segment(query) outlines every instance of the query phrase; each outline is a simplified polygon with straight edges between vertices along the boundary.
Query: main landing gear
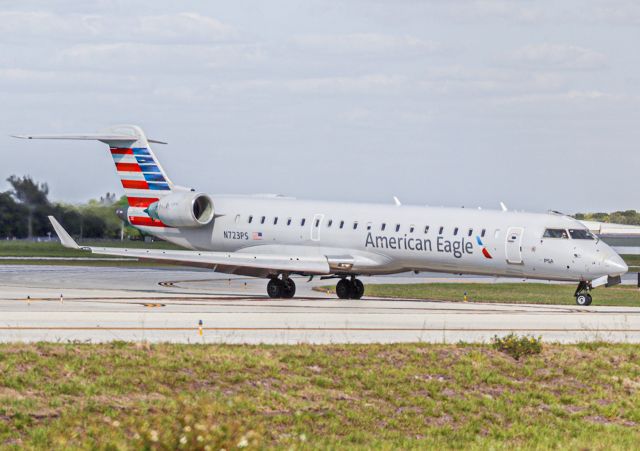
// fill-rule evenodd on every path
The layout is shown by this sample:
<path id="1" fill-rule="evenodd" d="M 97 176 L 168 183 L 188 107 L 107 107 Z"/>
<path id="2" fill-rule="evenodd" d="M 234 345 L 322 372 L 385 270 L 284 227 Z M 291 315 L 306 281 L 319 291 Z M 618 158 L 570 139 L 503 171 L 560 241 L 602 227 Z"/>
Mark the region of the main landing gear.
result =
<path id="1" fill-rule="evenodd" d="M 344 278 L 339 281 L 336 286 L 336 293 L 340 299 L 359 299 L 363 296 L 364 292 L 364 284 L 359 280 L 352 276 L 351 280 Z"/>
<path id="2" fill-rule="evenodd" d="M 268 282 L 267 289 L 267 294 L 272 298 L 285 298 L 289 299 L 294 297 L 296 290 L 296 286 L 294 282 L 291 278 L 287 277 L 281 278 L 283 279 L 273 278 Z"/>
<path id="3" fill-rule="evenodd" d="M 592 297 L 589 293 L 590 289 L 591 289 L 590 284 L 584 281 L 580 281 L 574 295 L 576 299 L 576 304 L 582 306 L 589 306 L 592 302 Z"/>

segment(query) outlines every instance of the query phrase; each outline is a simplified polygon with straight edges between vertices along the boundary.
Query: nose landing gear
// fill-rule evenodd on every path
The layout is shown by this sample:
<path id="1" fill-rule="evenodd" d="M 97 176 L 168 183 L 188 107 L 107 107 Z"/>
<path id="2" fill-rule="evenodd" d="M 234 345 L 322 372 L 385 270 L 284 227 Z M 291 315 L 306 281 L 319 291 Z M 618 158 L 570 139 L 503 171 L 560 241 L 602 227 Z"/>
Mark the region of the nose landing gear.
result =
<path id="1" fill-rule="evenodd" d="M 580 281 L 574 295 L 576 299 L 576 304 L 582 306 L 589 306 L 592 302 L 592 297 L 589 293 L 591 286 L 585 281 Z"/>
<path id="2" fill-rule="evenodd" d="M 364 292 L 364 284 L 358 279 L 352 276 L 351 280 L 344 278 L 339 281 L 336 286 L 336 293 L 340 299 L 359 299 L 363 296 Z"/>

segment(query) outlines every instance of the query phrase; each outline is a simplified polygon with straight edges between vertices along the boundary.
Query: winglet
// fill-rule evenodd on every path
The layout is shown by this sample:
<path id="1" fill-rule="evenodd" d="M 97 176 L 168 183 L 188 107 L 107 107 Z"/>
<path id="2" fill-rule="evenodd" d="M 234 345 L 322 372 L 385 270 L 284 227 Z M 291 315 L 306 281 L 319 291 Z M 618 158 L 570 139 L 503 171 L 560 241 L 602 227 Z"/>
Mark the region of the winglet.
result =
<path id="1" fill-rule="evenodd" d="M 53 216 L 48 216 L 51 223 L 63 246 L 68 248 L 77 249 L 82 249 L 73 239 L 61 225 Z"/>

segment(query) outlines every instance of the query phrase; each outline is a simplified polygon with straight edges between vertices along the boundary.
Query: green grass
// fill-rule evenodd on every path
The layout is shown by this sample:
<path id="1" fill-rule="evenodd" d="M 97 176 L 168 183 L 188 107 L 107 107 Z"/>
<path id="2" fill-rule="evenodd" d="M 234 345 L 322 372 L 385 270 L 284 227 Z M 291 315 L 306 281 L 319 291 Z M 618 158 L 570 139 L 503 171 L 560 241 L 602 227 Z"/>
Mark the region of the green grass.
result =
<path id="1" fill-rule="evenodd" d="M 209 442 L 216 449 L 235 449 L 239 443 L 249 449 L 267 448 L 338 449 L 511 449 L 515 448 L 632 449 L 640 442 L 640 347 L 632 345 L 545 345 L 541 354 L 516 360 L 485 345 L 438 345 L 416 344 L 392 345 L 267 346 L 195 345 L 135 345 L 116 342 L 102 345 L 60 344 L 0 344 L 0 447 L 7 449 L 141 449 L 147 446 L 159 449 L 177 449 L 182 438 L 186 449 L 199 449 Z"/>
<path id="2" fill-rule="evenodd" d="M 622 257 L 629 267 L 629 272 L 639 272 L 640 268 L 640 255 L 622 255 Z"/>
<path id="3" fill-rule="evenodd" d="M 400 298 L 425 299 L 456 301 L 463 301 L 465 291 L 469 301 L 544 304 L 575 304 L 574 292 L 576 286 L 561 284 L 521 283 L 464 283 L 427 283 L 405 284 L 366 284 L 365 289 L 365 296 Z M 634 286 L 617 286 L 609 288 L 598 288 L 592 292 L 594 305 L 640 306 L 640 291 Z M 335 287 L 321 287 L 319 290 L 334 293 Z"/>

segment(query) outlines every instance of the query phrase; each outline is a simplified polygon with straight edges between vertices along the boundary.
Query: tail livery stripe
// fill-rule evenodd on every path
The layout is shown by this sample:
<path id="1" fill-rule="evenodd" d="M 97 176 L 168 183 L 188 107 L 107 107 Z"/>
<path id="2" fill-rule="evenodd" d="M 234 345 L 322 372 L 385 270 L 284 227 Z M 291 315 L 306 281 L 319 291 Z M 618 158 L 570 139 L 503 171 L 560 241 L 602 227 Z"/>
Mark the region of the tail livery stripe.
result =
<path id="1" fill-rule="evenodd" d="M 140 166 L 136 163 L 116 163 L 116 168 L 118 172 L 122 171 L 129 172 L 140 172 L 142 171 Z"/>
<path id="2" fill-rule="evenodd" d="M 129 216 L 128 218 L 130 223 L 135 226 L 159 227 L 167 227 L 165 224 L 158 220 L 149 217 L 137 216 Z"/>
<path id="3" fill-rule="evenodd" d="M 165 179 L 162 174 L 148 173 L 144 173 L 144 178 L 146 181 L 157 182 L 165 182 Z"/>
<path id="4" fill-rule="evenodd" d="M 123 187 L 125 190 L 129 189 L 150 190 L 149 186 L 147 182 L 142 180 L 121 180 Z"/>
<path id="5" fill-rule="evenodd" d="M 142 172 L 149 173 L 161 173 L 161 171 L 159 167 L 153 164 L 144 164 L 138 166 L 141 168 Z"/>
<path id="6" fill-rule="evenodd" d="M 112 155 L 116 155 L 117 154 L 122 155 L 129 154 L 127 155 L 132 155 L 134 154 L 133 149 L 129 148 L 113 148 L 112 146 L 111 151 Z"/>
<path id="7" fill-rule="evenodd" d="M 136 127 L 130 130 L 130 126 L 123 126 L 130 133 L 138 139 L 128 147 L 114 142 L 110 147 L 111 155 L 129 203 L 129 222 L 132 226 L 159 228 L 169 228 L 160 221 L 150 218 L 145 210 L 152 204 L 172 192 L 173 186 L 153 152 L 149 147 L 143 132 Z"/>
<path id="8" fill-rule="evenodd" d="M 128 202 L 131 207 L 140 207 L 145 208 L 147 207 L 154 202 L 158 201 L 160 199 L 156 197 L 128 197 Z"/>
<path id="9" fill-rule="evenodd" d="M 147 182 L 149 189 L 157 191 L 161 191 L 165 190 L 169 191 L 170 189 L 169 185 L 165 183 L 157 183 Z"/>

